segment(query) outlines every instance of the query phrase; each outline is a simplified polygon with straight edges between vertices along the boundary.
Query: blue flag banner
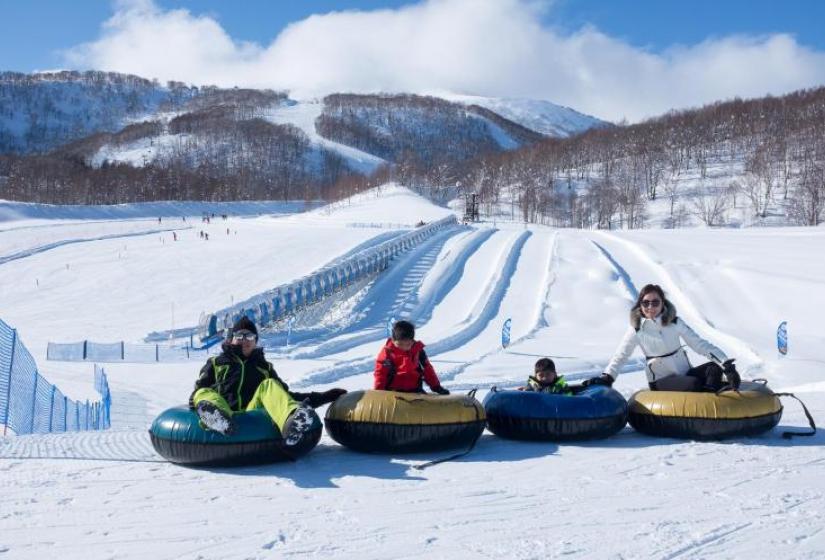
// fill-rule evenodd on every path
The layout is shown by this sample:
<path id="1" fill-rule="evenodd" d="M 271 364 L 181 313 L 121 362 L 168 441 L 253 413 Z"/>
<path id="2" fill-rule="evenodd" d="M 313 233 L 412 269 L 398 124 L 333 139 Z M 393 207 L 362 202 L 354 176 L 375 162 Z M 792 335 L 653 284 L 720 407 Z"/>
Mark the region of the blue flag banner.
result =
<path id="1" fill-rule="evenodd" d="M 395 317 L 389 317 L 386 326 L 387 338 L 391 338 L 392 334 L 392 328 L 394 324 L 396 321 Z"/>
<path id="2" fill-rule="evenodd" d="M 510 343 L 511 329 L 512 319 L 508 318 L 504 323 L 502 328 L 501 339 L 502 347 L 507 348 Z"/>
<path id="3" fill-rule="evenodd" d="M 781 355 L 787 355 L 788 351 L 788 342 L 787 325 L 787 321 L 782 321 L 779 325 L 777 329 L 777 346 L 778 350 Z"/>

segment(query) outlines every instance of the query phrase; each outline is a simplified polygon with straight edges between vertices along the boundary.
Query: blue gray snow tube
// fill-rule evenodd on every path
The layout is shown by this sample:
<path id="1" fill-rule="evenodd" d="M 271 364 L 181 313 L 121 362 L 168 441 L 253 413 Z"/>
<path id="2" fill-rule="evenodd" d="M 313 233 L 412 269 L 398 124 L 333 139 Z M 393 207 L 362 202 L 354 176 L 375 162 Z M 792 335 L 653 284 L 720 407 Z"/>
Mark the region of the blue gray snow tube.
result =
<path id="1" fill-rule="evenodd" d="M 488 429 L 498 436 L 510 439 L 555 441 L 578 440 L 605 438 L 620 431 L 627 422 L 628 406 L 622 394 L 608 387 L 598 385 L 585 388 L 576 394 L 566 395 L 514 390 L 498 390 L 494 387 L 484 400 Z"/>
<path id="2" fill-rule="evenodd" d="M 185 405 L 166 410 L 155 419 L 149 431 L 153 446 L 158 453 L 170 462 L 194 466 L 238 466 L 271 463 L 292 460 L 304 455 L 317 445 L 323 428 L 319 418 L 316 428 L 305 436 L 302 442 L 293 447 L 285 448 L 281 434 L 263 409 L 237 413 L 233 414 L 234 432 L 230 435 L 224 435 L 202 428 L 196 413 Z"/>

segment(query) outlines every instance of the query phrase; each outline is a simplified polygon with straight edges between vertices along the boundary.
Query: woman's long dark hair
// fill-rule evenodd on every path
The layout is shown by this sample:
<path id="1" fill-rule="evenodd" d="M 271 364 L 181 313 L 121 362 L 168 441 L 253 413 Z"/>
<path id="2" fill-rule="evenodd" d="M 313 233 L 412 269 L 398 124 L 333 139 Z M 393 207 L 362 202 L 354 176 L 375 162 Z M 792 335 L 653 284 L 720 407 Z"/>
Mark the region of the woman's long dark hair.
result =
<path id="1" fill-rule="evenodd" d="M 659 285 L 653 284 L 647 284 L 640 290 L 636 301 L 631 310 L 631 322 L 634 317 L 641 317 L 641 303 L 643 298 L 647 295 L 653 293 L 658 295 L 662 302 L 662 324 L 666 325 L 672 321 L 675 316 L 675 310 L 670 301 L 666 298 L 663 290 Z"/>

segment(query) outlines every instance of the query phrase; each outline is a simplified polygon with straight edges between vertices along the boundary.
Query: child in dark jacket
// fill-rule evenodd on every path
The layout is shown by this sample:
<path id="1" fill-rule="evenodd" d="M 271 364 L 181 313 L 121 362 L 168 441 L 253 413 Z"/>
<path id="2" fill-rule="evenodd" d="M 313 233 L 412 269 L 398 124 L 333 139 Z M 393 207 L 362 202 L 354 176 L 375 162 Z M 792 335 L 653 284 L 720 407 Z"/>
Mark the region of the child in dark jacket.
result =
<path id="1" fill-rule="evenodd" d="M 427 357 L 423 343 L 415 340 L 415 328 L 412 323 L 403 320 L 395 323 L 392 330 L 392 337 L 387 340 L 377 357 L 374 372 L 374 389 L 407 392 L 413 392 L 424 393 L 423 386 L 424 381 L 436 393 L 443 395 L 449 395 L 449 391 L 442 387 L 434 369 Z"/>
<path id="2" fill-rule="evenodd" d="M 569 395 L 574 394 L 572 390 L 567 384 L 563 376 L 559 376 L 556 371 L 554 362 L 548 358 L 542 358 L 537 361 L 534 367 L 534 375 L 529 377 L 526 386 L 517 388 L 520 390 L 541 392 L 553 394 L 562 394 Z"/>

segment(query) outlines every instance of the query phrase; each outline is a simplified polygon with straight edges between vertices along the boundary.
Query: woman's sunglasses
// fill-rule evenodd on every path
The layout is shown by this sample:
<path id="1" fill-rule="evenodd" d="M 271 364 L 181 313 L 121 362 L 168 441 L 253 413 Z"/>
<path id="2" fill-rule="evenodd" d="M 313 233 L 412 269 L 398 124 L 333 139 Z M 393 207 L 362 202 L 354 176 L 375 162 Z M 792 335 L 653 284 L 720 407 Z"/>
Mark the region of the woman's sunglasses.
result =
<path id="1" fill-rule="evenodd" d="M 642 300 L 641 302 L 641 306 L 645 308 L 652 307 L 657 307 L 661 305 L 661 300 L 657 299 L 653 300 Z"/>

